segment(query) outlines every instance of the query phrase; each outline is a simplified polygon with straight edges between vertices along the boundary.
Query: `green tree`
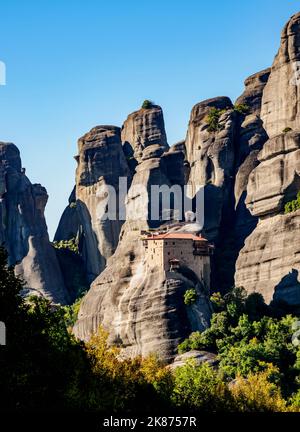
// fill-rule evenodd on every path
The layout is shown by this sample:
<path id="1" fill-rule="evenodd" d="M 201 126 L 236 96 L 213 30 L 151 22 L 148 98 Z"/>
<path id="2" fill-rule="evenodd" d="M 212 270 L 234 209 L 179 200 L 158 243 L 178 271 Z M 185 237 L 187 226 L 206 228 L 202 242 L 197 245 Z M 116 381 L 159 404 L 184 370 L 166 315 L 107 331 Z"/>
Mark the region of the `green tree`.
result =
<path id="1" fill-rule="evenodd" d="M 226 383 L 223 382 L 216 371 L 214 371 L 206 362 L 198 366 L 192 359 L 183 366 L 176 369 L 174 374 L 175 376 L 175 381 L 172 399 L 175 405 L 185 410 L 194 411 L 215 412 L 228 410 L 232 402 L 230 393 Z"/>

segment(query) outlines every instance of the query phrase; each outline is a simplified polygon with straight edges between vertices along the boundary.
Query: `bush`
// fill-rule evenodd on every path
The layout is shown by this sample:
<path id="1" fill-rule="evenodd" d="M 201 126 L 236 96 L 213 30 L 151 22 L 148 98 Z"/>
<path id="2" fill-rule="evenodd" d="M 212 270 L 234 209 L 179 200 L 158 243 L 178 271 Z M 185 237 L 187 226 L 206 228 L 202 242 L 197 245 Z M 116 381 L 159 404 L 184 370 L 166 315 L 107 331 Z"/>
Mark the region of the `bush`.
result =
<path id="1" fill-rule="evenodd" d="M 234 106 L 234 111 L 238 112 L 240 114 L 247 114 L 249 111 L 249 106 L 245 104 L 237 104 L 235 105 Z"/>
<path id="2" fill-rule="evenodd" d="M 175 382 L 172 396 L 172 400 L 175 405 L 189 411 L 196 411 L 213 412 L 229 410 L 232 399 L 228 387 L 221 379 L 217 372 L 215 371 L 205 362 L 198 367 L 192 359 L 183 366 L 176 369 L 174 373 L 175 378 Z"/>
<path id="3" fill-rule="evenodd" d="M 300 190 L 297 194 L 297 198 L 296 199 L 286 203 L 285 205 L 284 212 L 286 214 L 290 214 L 288 213 L 294 212 L 300 209 Z"/>
<path id="4" fill-rule="evenodd" d="M 283 129 L 282 133 L 287 133 L 293 130 L 292 129 L 291 127 L 287 127 Z"/>
<path id="5" fill-rule="evenodd" d="M 211 108 L 206 118 L 206 121 L 208 125 L 208 132 L 216 132 L 220 130 L 221 128 L 221 126 L 219 122 L 221 115 L 225 113 L 226 111 L 226 109 L 219 109 L 214 107 L 212 108 Z"/>
<path id="6" fill-rule="evenodd" d="M 225 301 L 222 296 L 220 292 L 216 292 L 215 294 L 214 292 L 210 298 L 210 301 L 212 305 L 214 311 L 217 312 L 224 310 L 225 306 Z"/>
<path id="7" fill-rule="evenodd" d="M 186 290 L 184 294 L 184 303 L 189 306 L 193 304 L 197 301 L 197 297 L 198 297 L 196 289 L 192 288 L 187 290 Z"/>
<path id="8" fill-rule="evenodd" d="M 238 376 L 235 382 L 231 387 L 231 391 L 235 404 L 237 412 L 287 412 L 287 405 L 281 394 L 280 389 L 278 386 L 270 381 L 272 374 L 277 372 L 275 368 L 270 365 L 267 370 L 261 373 L 256 374 L 250 373 L 246 379 Z"/>
<path id="9" fill-rule="evenodd" d="M 154 104 L 154 102 L 150 100 L 144 100 L 143 104 L 142 105 L 142 109 L 149 109 L 153 108 Z"/>
<path id="10" fill-rule="evenodd" d="M 78 241 L 74 238 L 68 240 L 55 241 L 52 243 L 55 249 L 66 249 L 76 254 L 79 254 L 79 248 Z"/>
<path id="11" fill-rule="evenodd" d="M 264 372 L 272 363 L 279 371 L 278 379 L 285 395 L 291 395 L 300 384 L 297 380 L 300 370 L 300 347 L 296 347 L 292 344 L 293 326 L 296 319 L 290 315 L 280 318 L 275 318 L 263 316 L 271 311 L 265 304 L 261 296 L 256 293 L 246 297 L 243 289 L 235 289 L 229 294 L 224 297 L 225 307 L 218 295 L 218 305 L 225 310 L 213 314 L 210 327 L 202 332 L 195 332 L 187 339 L 178 346 L 179 354 L 191 350 L 210 350 L 218 355 L 220 371 L 229 379 L 233 379 L 239 375 L 246 377 L 251 373 Z"/>

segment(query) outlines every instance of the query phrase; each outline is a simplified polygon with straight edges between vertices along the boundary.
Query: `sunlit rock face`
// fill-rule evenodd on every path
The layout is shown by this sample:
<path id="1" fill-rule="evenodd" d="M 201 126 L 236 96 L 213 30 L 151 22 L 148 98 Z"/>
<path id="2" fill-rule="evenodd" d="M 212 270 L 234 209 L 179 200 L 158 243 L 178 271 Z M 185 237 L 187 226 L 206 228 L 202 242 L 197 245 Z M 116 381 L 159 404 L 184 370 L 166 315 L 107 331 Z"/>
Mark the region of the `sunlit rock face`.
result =
<path id="1" fill-rule="evenodd" d="M 235 234 L 237 250 L 241 249 L 247 236 L 251 234 L 257 223 L 258 218 L 251 214 L 246 207 L 245 201 L 249 176 L 255 167 L 259 164 L 258 155 L 268 137 L 260 117 L 261 104 L 264 89 L 268 81 L 270 73 L 270 69 L 266 69 L 251 76 L 245 80 L 245 90 L 235 103 L 236 106 L 242 106 L 246 107 L 246 113 L 241 117 L 239 128 L 236 150 L 236 172 L 234 189 L 235 203 Z"/>
<path id="2" fill-rule="evenodd" d="M 230 216 L 233 206 L 233 184 L 235 153 L 235 138 L 237 117 L 230 99 L 226 97 L 219 97 L 201 102 L 193 107 L 191 114 L 185 143 L 187 159 L 190 165 L 189 183 L 191 195 L 195 196 L 199 186 L 205 185 L 205 224 L 204 228 L 206 236 L 213 240 L 217 240 L 222 219 Z M 224 111 L 220 116 L 217 130 L 210 130 L 208 120 L 208 116 L 212 109 L 216 109 Z M 224 206 L 225 201 L 228 204 Z"/>
<path id="3" fill-rule="evenodd" d="M 270 76 L 263 92 L 261 116 L 264 127 L 270 139 L 266 142 L 257 157 L 259 164 L 250 174 L 247 189 L 246 205 L 252 215 L 259 218 L 258 226 L 247 239 L 244 247 L 240 253 L 236 266 L 235 280 L 237 285 L 244 286 L 249 293 L 254 292 L 261 292 L 267 301 L 284 302 L 291 306 L 300 308 L 300 253 L 299 246 L 300 242 L 299 211 L 284 215 L 284 207 L 287 202 L 296 198 L 296 194 L 300 189 L 300 148 L 299 83 L 295 79 L 295 62 L 300 60 L 300 14 L 295 14 L 282 31 L 281 45 L 272 67 Z"/>
<path id="4" fill-rule="evenodd" d="M 110 340 L 121 342 L 125 354 L 132 355 L 159 352 L 164 359 L 170 360 L 174 357 L 176 344 L 194 328 L 202 329 L 208 325 L 210 314 L 208 295 L 198 282 L 175 273 L 167 275 L 159 266 L 150 272 L 145 262 L 145 255 L 139 231 L 161 226 L 162 222 L 153 221 L 149 212 L 151 205 L 150 190 L 152 185 L 189 185 L 189 197 L 196 199 L 198 186 L 204 186 L 204 235 L 216 245 L 211 270 L 211 285 L 214 290 L 225 291 L 235 285 L 244 287 L 248 293 L 261 292 L 267 302 L 285 303 L 296 308 L 300 308 L 299 291 L 300 250 L 299 211 L 284 215 L 285 203 L 294 199 L 300 188 L 299 153 L 299 72 L 295 71 L 299 60 L 299 13 L 289 21 L 283 32 L 280 49 L 272 67 L 250 76 L 245 82 L 245 89 L 234 105 L 228 97 L 217 97 L 196 104 L 192 110 L 185 141 L 168 148 L 161 107 L 155 106 L 130 114 L 122 127 L 121 142 L 132 180 L 126 199 L 126 222 L 122 226 L 116 251 L 107 261 L 107 267 L 94 282 L 83 301 L 74 332 L 79 338 L 88 339 L 101 323 L 110 331 Z M 194 286 L 200 296 L 196 314 L 193 318 L 182 304 L 182 295 L 188 286 Z M 131 216 L 140 211 L 144 218 L 136 220 Z M 198 224 L 189 224 L 185 229 L 194 229 Z M 170 230 L 181 230 L 180 225 Z"/>
<path id="5" fill-rule="evenodd" d="M 160 146 L 163 150 L 167 150 L 169 146 L 168 146 L 164 123 L 163 113 L 161 107 L 154 104 L 151 108 L 145 109 L 141 109 L 130 114 L 127 118 L 123 125 L 121 134 L 122 142 L 127 152 L 129 153 L 139 162 L 142 157 L 143 151 L 146 147 L 156 145 Z"/>
<path id="6" fill-rule="evenodd" d="M 44 215 L 44 211 L 48 198 L 46 189 L 38 184 L 32 184 L 25 174 L 25 170 L 22 168 L 19 150 L 14 144 L 0 142 L 0 242 L 7 249 L 9 264 L 15 266 L 15 272 L 25 280 L 24 293 L 44 296 L 56 303 L 66 304 L 69 298 L 62 276 L 55 252 L 49 241 L 48 233 Z"/>
<path id="7" fill-rule="evenodd" d="M 298 13 L 291 18 L 282 31 L 280 48 L 271 69 L 271 74 L 263 94 L 261 117 L 264 123 L 264 126 L 270 138 L 279 134 L 286 128 L 290 128 L 296 130 L 300 130 L 300 103 L 299 96 L 300 74 L 300 58 L 300 13 Z"/>
<path id="8" fill-rule="evenodd" d="M 152 218 L 151 207 L 151 186 L 171 186 L 175 184 L 183 185 L 185 181 L 184 154 L 182 146 L 170 150 L 164 143 L 156 141 L 139 149 L 139 154 L 135 153 L 137 160 L 131 185 L 126 198 L 126 221 L 122 228 L 119 243 L 115 253 L 108 261 L 105 269 L 92 285 L 82 302 L 77 322 L 74 329 L 75 335 L 86 340 L 102 325 L 110 332 L 110 341 L 116 341 L 123 346 L 122 354 L 131 356 L 157 353 L 162 360 L 169 361 L 176 355 L 177 344 L 193 330 L 206 328 L 209 324 L 211 313 L 208 293 L 197 278 L 173 272 L 166 272 L 158 266 L 150 270 L 145 261 L 145 250 L 141 237 L 141 231 L 160 226 L 163 222 Z M 183 299 L 185 291 L 193 286 L 199 294 L 196 304 L 188 311 Z M 157 136 L 164 137 L 164 129 L 156 132 Z M 159 109 L 159 116 L 162 117 L 162 113 Z"/>
<path id="9" fill-rule="evenodd" d="M 84 234 L 83 253 L 89 279 L 93 280 L 104 268 L 107 260 L 114 252 L 118 243 L 120 231 L 123 221 L 119 216 L 119 204 L 123 197 L 119 198 L 119 179 L 123 178 L 125 182 L 124 202 L 127 190 L 126 182 L 130 179 L 129 168 L 122 148 L 120 136 L 120 129 L 114 126 L 97 126 L 78 140 L 78 166 L 76 172 L 76 202 L 78 207 L 79 217 Z"/>
<path id="10" fill-rule="evenodd" d="M 76 158 L 78 164 L 76 172 L 76 183 L 75 188 L 70 197 L 69 203 L 62 216 L 55 237 L 55 241 L 66 240 L 76 238 L 79 245 L 79 250 L 84 264 L 87 281 L 91 282 L 98 276 L 105 267 L 107 260 L 115 251 L 118 244 L 120 231 L 125 219 L 119 212 L 124 212 L 126 193 L 131 181 L 131 175 L 121 143 L 120 128 L 113 126 L 97 126 L 78 140 L 78 154 Z M 68 269 L 63 268 L 64 274 Z"/>

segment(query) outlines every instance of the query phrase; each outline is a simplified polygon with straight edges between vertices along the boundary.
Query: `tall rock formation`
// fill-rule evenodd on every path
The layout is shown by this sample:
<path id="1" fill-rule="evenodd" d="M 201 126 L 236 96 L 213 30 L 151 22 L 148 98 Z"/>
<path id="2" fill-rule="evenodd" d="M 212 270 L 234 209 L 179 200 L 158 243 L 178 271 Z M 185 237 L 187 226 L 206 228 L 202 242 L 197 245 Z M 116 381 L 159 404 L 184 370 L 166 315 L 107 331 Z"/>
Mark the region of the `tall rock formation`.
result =
<path id="1" fill-rule="evenodd" d="M 92 333 L 97 331 L 100 324 L 110 332 L 110 340 L 122 344 L 124 355 L 145 355 L 154 352 L 167 361 L 175 357 L 177 344 L 193 330 L 207 328 L 211 312 L 207 293 L 201 283 L 175 272 L 167 273 L 159 266 L 150 272 L 145 261 L 145 251 L 141 237 L 141 231 L 160 226 L 164 220 L 153 220 L 151 212 L 151 186 L 171 186 L 176 183 L 183 185 L 185 180 L 184 167 L 184 154 L 181 147 L 168 151 L 163 123 L 162 111 L 158 106 L 151 110 L 141 110 L 129 116 L 123 128 L 122 137 L 126 137 L 125 145 L 130 144 L 134 149 L 134 157 L 138 159 L 134 175 L 126 200 L 126 221 L 122 228 L 119 244 L 115 253 L 108 261 L 106 268 L 94 282 L 82 302 L 77 322 L 74 329 L 75 334 L 82 339 L 88 339 Z M 197 303 L 189 314 L 183 300 L 184 292 L 195 285 L 199 294 Z M 151 127 L 135 129 L 134 138 L 128 135 L 129 125 L 137 118 L 139 125 L 147 125 L 150 121 Z M 152 119 L 159 118 L 159 122 L 154 127 Z M 148 143 L 149 144 L 135 147 L 135 143 Z"/>
<path id="2" fill-rule="evenodd" d="M 246 204 L 252 215 L 259 218 L 259 222 L 256 228 L 246 241 L 245 246 L 240 253 L 236 266 L 236 284 L 245 287 L 248 292 L 260 292 L 268 302 L 284 302 L 291 306 L 300 308 L 300 279 L 299 275 L 300 265 L 300 210 L 284 215 L 284 207 L 285 203 L 295 198 L 300 188 L 300 138 L 299 83 L 295 78 L 295 63 L 300 57 L 300 12 L 292 17 L 283 30 L 280 48 L 272 67 L 270 76 L 263 93 L 261 117 L 266 131 L 270 139 L 266 143 L 258 155 L 259 165 L 251 172 L 248 183 Z"/>
<path id="3" fill-rule="evenodd" d="M 84 245 L 83 254 L 86 264 L 89 281 L 93 280 L 104 268 L 107 260 L 114 252 L 117 246 L 121 227 L 123 222 L 119 217 L 119 177 L 129 181 L 130 177 L 129 170 L 125 156 L 122 150 L 120 135 L 120 129 L 114 126 L 97 126 L 77 141 L 79 153 L 77 160 L 78 164 L 76 172 L 76 194 L 79 216 L 83 228 L 84 238 Z M 115 210 L 115 215 L 107 216 L 110 209 Z M 122 200 L 124 201 L 127 189 Z"/>
<path id="4" fill-rule="evenodd" d="M 258 158 L 258 154 L 267 140 L 268 136 L 264 128 L 260 117 L 260 113 L 262 101 L 263 91 L 268 81 L 270 73 L 270 69 L 266 69 L 249 77 L 245 81 L 245 90 L 235 103 L 236 107 L 244 107 L 245 111 L 244 115 L 240 116 L 239 133 L 238 131 L 236 154 L 236 173 L 234 189 L 235 201 L 235 234 L 237 250 L 239 251 L 244 244 L 245 239 L 253 230 L 257 223 L 258 219 L 250 213 L 245 204 L 249 176 L 252 171 L 259 163 Z"/>
<path id="5" fill-rule="evenodd" d="M 122 129 L 121 137 L 124 148 L 127 154 L 132 156 L 139 162 L 140 162 L 144 149 L 149 146 L 158 145 L 165 150 L 169 148 L 167 140 L 164 123 L 163 113 L 161 107 L 155 105 L 151 105 L 147 108 L 142 108 L 139 110 L 130 114 L 124 123 Z"/>
<path id="6" fill-rule="evenodd" d="M 79 337 L 86 340 L 101 324 L 109 330 L 111 341 L 118 341 L 123 347 L 124 353 L 131 355 L 159 352 L 162 358 L 169 360 L 174 356 L 178 342 L 192 330 L 204 328 L 208 325 L 210 314 L 208 295 L 201 283 L 176 272 L 164 272 L 159 266 L 150 272 L 145 263 L 145 252 L 140 237 L 140 231 L 161 227 L 164 223 L 162 212 L 158 221 L 151 218 L 151 186 L 190 184 L 190 198 L 196 198 L 197 186 L 205 186 L 204 235 L 216 244 L 216 252 L 212 264 L 212 289 L 227 290 L 234 285 L 245 287 L 248 293 L 260 291 L 268 302 L 275 301 L 300 309 L 300 210 L 284 215 L 285 204 L 294 199 L 300 188 L 300 132 L 299 105 L 300 13 L 291 18 L 283 32 L 280 50 L 272 67 L 251 76 L 245 82 L 245 91 L 234 104 L 226 96 L 202 101 L 192 109 L 186 140 L 168 148 L 161 107 L 152 106 L 129 115 L 122 128 L 121 137 L 123 149 L 132 177 L 132 182 L 126 198 L 126 221 L 122 227 L 116 252 L 107 260 L 106 268 L 95 281 L 83 300 L 74 332 Z M 182 296 L 187 287 L 193 287 L 198 291 L 198 302 L 193 317 L 182 303 Z M 177 224 L 171 231 L 182 230 L 181 224 Z M 176 211 L 172 202 L 169 211 Z"/>
<path id="7" fill-rule="evenodd" d="M 194 195 L 198 185 L 205 185 L 204 213 L 205 217 L 204 231 L 207 237 L 216 243 L 216 253 L 213 260 L 212 285 L 213 289 L 225 291 L 232 287 L 234 283 L 235 264 L 239 251 L 244 245 L 245 238 L 252 232 L 256 225 L 258 219 L 251 215 L 245 204 L 246 190 L 250 172 L 258 165 L 257 155 L 268 137 L 263 127 L 259 116 L 263 91 L 268 79 L 270 70 L 265 70 L 246 78 L 244 92 L 233 105 L 228 97 L 220 97 L 204 101 L 196 105 L 192 110 L 185 144 L 187 157 L 190 167 L 189 183 L 192 187 Z"/>
<path id="8" fill-rule="evenodd" d="M 285 128 L 291 128 L 294 130 L 300 130 L 300 103 L 299 92 L 300 76 L 299 72 L 300 68 L 299 64 L 300 58 L 300 13 L 297 13 L 291 18 L 282 31 L 280 48 L 272 66 L 270 77 L 264 91 L 261 114 L 265 129 L 266 129 L 270 138 L 282 133 Z"/>
<path id="9" fill-rule="evenodd" d="M 66 240 L 73 238 L 77 238 L 81 255 L 84 263 L 87 278 L 89 282 L 93 281 L 105 267 L 107 259 L 114 253 L 118 243 L 120 231 L 125 218 L 119 218 L 120 206 L 124 203 L 128 185 L 130 185 L 131 177 L 128 165 L 122 147 L 120 133 L 120 128 L 113 126 L 97 126 L 78 140 L 78 154 L 75 158 L 78 164 L 76 172 L 76 186 L 69 199 L 69 204 L 61 218 L 55 237 L 55 241 Z M 123 193 L 119 189 L 119 181 L 122 177 L 125 189 Z M 64 273 L 69 270 L 63 268 Z"/>
<path id="10" fill-rule="evenodd" d="M 205 221 L 204 230 L 205 234 L 209 239 L 214 241 L 218 238 L 221 222 L 223 219 L 231 220 L 233 205 L 233 183 L 235 156 L 235 129 L 236 117 L 231 100 L 226 97 L 219 97 L 204 101 L 194 106 L 191 113 L 185 145 L 186 149 L 187 159 L 190 165 L 189 183 L 191 187 L 191 194 L 195 197 L 198 186 L 205 186 Z M 216 118 L 216 123 L 212 129 L 210 126 L 208 117 L 213 110 L 219 110 L 220 114 L 219 118 Z"/>
<path id="11" fill-rule="evenodd" d="M 20 153 L 14 144 L 0 142 L 0 243 L 4 245 L 8 252 L 9 265 L 15 265 L 15 272 L 24 278 L 26 285 L 23 292 L 44 296 L 56 303 L 66 304 L 69 300 L 69 296 L 64 284 L 54 249 L 50 244 L 44 214 L 44 210 L 48 199 L 47 190 L 38 184 L 32 184 L 26 176 L 21 164 Z"/>

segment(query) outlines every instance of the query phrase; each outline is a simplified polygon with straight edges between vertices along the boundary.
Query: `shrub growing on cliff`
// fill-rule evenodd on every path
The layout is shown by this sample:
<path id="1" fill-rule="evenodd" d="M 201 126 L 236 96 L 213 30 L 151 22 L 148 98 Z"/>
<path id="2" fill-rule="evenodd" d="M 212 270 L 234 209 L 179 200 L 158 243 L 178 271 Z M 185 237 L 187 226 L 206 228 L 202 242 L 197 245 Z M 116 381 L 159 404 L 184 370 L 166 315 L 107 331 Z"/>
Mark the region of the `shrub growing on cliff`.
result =
<path id="1" fill-rule="evenodd" d="M 187 290 L 186 290 L 184 294 L 184 303 L 189 306 L 193 304 L 197 301 L 197 297 L 198 297 L 196 289 L 192 288 Z"/>
<path id="2" fill-rule="evenodd" d="M 284 128 L 282 132 L 285 133 L 287 133 L 293 130 L 292 129 L 291 127 L 287 127 L 285 128 Z"/>
<path id="3" fill-rule="evenodd" d="M 245 104 L 237 104 L 235 105 L 234 106 L 234 111 L 235 111 L 240 114 L 247 114 L 249 111 L 249 106 Z"/>
<path id="4" fill-rule="evenodd" d="M 153 108 L 154 104 L 154 102 L 150 100 L 144 100 L 143 104 L 142 105 L 142 109 L 149 109 Z"/>
<path id="5" fill-rule="evenodd" d="M 74 238 L 70 238 L 72 239 L 66 240 L 55 241 L 51 244 L 57 249 L 66 249 L 76 254 L 80 253 L 79 252 L 79 249 L 77 240 Z"/>
<path id="6" fill-rule="evenodd" d="M 296 199 L 286 203 L 285 206 L 284 213 L 287 214 L 293 212 L 294 212 L 300 209 L 300 191 L 299 191 Z"/>
<path id="7" fill-rule="evenodd" d="M 219 109 L 214 107 L 212 108 L 211 108 L 206 118 L 206 121 L 208 125 L 208 132 L 216 132 L 221 129 L 221 126 L 219 122 L 220 120 L 221 115 L 225 113 L 226 111 L 226 109 Z"/>

